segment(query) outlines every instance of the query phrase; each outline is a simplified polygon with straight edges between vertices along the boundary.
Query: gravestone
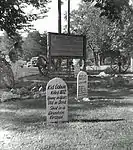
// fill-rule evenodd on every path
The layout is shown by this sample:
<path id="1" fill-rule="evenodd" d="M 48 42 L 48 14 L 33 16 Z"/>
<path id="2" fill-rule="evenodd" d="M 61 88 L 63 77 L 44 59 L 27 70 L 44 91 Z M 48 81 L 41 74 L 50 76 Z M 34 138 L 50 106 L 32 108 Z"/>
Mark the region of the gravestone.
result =
<path id="1" fill-rule="evenodd" d="M 68 121 L 68 91 L 66 83 L 60 78 L 53 78 L 53 79 L 49 81 L 46 87 L 46 109 L 47 123 L 61 122 Z"/>
<path id="2" fill-rule="evenodd" d="M 133 57 L 131 57 L 130 66 L 130 71 L 133 72 Z"/>
<path id="3" fill-rule="evenodd" d="M 77 99 L 80 99 L 87 98 L 88 94 L 88 76 L 86 72 L 82 71 L 80 71 L 77 76 Z"/>

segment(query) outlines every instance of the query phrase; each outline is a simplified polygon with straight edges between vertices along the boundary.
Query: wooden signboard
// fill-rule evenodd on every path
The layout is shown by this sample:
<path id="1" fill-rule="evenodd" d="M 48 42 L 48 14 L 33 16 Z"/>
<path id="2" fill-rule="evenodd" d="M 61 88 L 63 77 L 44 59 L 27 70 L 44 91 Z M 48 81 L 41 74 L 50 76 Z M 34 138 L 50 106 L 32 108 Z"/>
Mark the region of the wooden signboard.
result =
<path id="1" fill-rule="evenodd" d="M 60 78 L 53 78 L 53 79 L 49 81 L 46 87 L 46 109 L 47 123 L 61 122 L 68 121 L 68 91 L 66 83 Z"/>
<path id="2" fill-rule="evenodd" d="M 81 35 L 71 35 L 67 34 L 51 33 L 49 31 L 48 36 L 48 52 L 50 56 L 54 56 L 58 57 L 62 56 L 63 57 L 77 57 L 84 58 L 86 54 L 84 53 L 86 52 L 85 47 L 86 47 L 85 44 L 85 36 Z"/>

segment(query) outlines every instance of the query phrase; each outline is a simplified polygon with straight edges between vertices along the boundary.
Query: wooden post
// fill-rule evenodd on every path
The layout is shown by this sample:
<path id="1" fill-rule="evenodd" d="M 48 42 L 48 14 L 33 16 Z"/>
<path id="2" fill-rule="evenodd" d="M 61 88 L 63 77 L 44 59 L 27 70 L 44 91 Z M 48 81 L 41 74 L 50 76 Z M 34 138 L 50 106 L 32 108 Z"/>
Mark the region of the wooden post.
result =
<path id="1" fill-rule="evenodd" d="M 51 37 L 50 33 L 48 33 L 47 38 L 47 51 L 48 65 L 48 69 L 50 73 L 51 71 L 51 53 L 50 49 L 51 45 L 50 40 L 51 42 Z"/>
<path id="2" fill-rule="evenodd" d="M 61 34 L 62 27 L 60 26 L 62 26 L 61 21 L 61 0 L 58 0 L 58 33 Z M 61 58 L 58 58 L 60 64 L 59 65 L 60 67 L 58 68 L 61 68 Z"/>
<path id="3" fill-rule="evenodd" d="M 84 36 L 83 39 L 83 55 L 84 65 L 83 70 L 86 71 L 86 36 Z"/>
<path id="4" fill-rule="evenodd" d="M 67 18 L 67 29 L 69 35 L 70 33 L 70 0 L 68 0 L 68 5 Z M 67 58 L 67 62 L 68 72 L 68 76 L 70 79 L 71 69 L 70 60 L 71 59 Z"/>
<path id="5" fill-rule="evenodd" d="M 58 0 L 58 33 L 61 33 L 61 0 Z"/>
<path id="6" fill-rule="evenodd" d="M 70 0 L 68 0 L 68 10 L 67 17 L 68 25 L 67 26 L 68 34 L 70 34 Z"/>
<path id="7" fill-rule="evenodd" d="M 131 57 L 131 60 L 130 65 L 131 63 L 130 67 L 130 71 L 133 72 L 133 57 Z"/>

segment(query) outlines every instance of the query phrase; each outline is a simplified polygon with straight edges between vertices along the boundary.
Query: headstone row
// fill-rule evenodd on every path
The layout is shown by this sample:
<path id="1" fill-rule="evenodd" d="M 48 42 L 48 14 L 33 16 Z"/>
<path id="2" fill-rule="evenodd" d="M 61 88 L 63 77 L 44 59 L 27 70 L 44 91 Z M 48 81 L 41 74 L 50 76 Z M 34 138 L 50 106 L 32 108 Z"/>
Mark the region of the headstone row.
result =
<path id="1" fill-rule="evenodd" d="M 67 84 L 60 78 L 53 78 L 53 79 L 49 81 L 46 87 L 46 111 L 47 123 L 62 122 L 68 121 L 68 91 Z M 77 99 L 79 99 L 86 98 L 88 95 L 88 77 L 86 72 L 82 71 L 80 71 L 77 76 Z"/>

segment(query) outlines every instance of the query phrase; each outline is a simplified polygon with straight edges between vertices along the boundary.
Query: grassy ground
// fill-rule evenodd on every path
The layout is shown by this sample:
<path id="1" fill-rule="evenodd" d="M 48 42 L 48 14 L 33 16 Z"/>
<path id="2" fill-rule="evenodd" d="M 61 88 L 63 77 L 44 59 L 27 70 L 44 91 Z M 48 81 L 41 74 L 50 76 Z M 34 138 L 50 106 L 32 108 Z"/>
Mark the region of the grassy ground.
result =
<path id="1" fill-rule="evenodd" d="M 86 102 L 77 102 L 74 98 L 74 96 L 69 97 L 69 121 L 66 123 L 47 125 L 46 122 L 46 106 L 45 99 L 31 100 L 15 101 L 3 103 L 0 104 L 0 150 L 132 150 L 133 148 L 133 98 L 133 94 L 132 90 L 123 90 L 125 89 L 113 90 L 96 89 L 89 92 L 89 96 L 92 101 Z"/>

